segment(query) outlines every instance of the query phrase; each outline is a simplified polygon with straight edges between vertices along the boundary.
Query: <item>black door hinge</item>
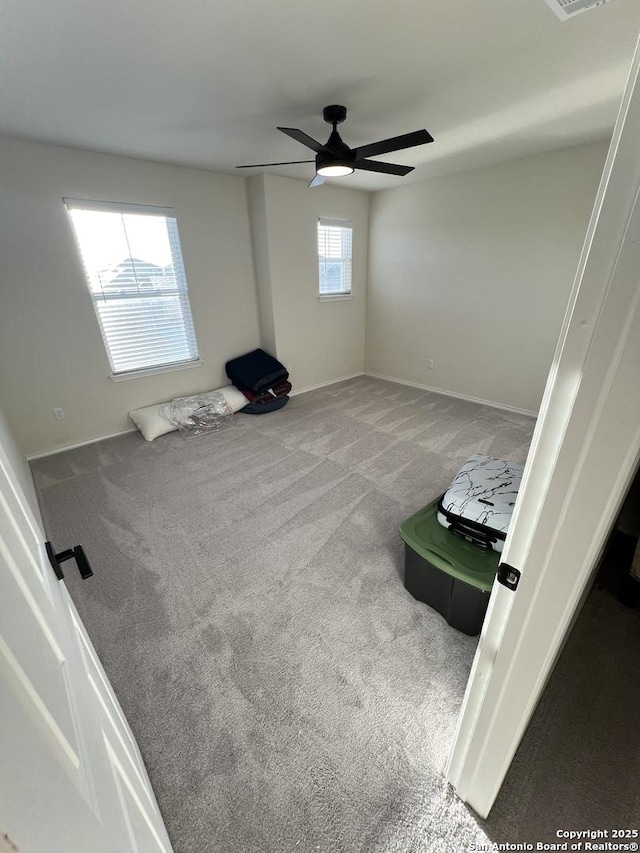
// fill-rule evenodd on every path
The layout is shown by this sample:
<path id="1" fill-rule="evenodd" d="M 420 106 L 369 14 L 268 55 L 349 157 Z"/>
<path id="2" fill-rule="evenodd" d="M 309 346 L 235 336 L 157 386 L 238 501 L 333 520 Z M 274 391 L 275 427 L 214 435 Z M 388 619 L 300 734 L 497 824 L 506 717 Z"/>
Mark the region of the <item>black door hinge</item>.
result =
<path id="1" fill-rule="evenodd" d="M 50 541 L 45 542 L 45 543 L 46 552 L 50 563 L 58 580 L 64 580 L 64 574 L 60 564 L 74 557 L 82 579 L 86 579 L 93 576 L 93 571 L 81 545 L 56 554 Z"/>
<path id="2" fill-rule="evenodd" d="M 521 572 L 517 569 L 505 563 L 499 565 L 497 576 L 497 580 L 507 588 L 513 590 L 517 589 L 521 576 Z"/>

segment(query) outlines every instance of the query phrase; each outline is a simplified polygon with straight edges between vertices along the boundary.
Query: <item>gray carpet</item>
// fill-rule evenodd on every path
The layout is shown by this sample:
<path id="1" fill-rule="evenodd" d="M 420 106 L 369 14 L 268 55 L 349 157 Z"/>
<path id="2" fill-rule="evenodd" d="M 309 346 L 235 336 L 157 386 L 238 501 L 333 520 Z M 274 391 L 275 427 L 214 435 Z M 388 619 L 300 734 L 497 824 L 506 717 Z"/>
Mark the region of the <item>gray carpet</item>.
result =
<path id="1" fill-rule="evenodd" d="M 396 530 L 400 522 L 443 490 L 466 457 L 477 451 L 523 462 L 533 427 L 532 419 L 365 377 L 293 398 L 284 411 L 261 417 L 235 416 L 236 426 L 213 435 L 186 441 L 175 432 L 148 444 L 135 433 L 32 463 L 48 534 L 58 549 L 81 541 L 91 558 L 96 577 L 82 583 L 68 572 L 70 590 L 138 739 L 177 853 L 308 851 L 375 852 L 456 851 L 505 833 L 530 831 L 506 805 L 493 823 L 483 824 L 450 793 L 441 776 L 477 641 L 449 628 L 440 616 L 411 598 L 402 586 L 402 550 Z"/>

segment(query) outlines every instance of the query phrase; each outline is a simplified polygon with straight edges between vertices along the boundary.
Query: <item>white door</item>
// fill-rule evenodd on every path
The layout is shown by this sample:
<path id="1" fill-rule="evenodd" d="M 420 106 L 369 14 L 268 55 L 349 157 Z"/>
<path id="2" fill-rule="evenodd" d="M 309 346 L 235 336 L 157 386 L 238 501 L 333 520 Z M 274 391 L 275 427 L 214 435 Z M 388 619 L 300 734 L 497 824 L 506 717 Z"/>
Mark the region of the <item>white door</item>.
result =
<path id="1" fill-rule="evenodd" d="M 134 739 L 62 581 L 57 580 L 46 556 L 41 520 L 32 512 L 10 460 L 16 458 L 15 448 L 7 446 L 9 440 L 0 429 L 0 839 L 6 832 L 21 853 L 170 853 L 171 848 L 140 754 Z M 64 572 L 76 571 L 74 560 L 63 563 Z"/>
<path id="2" fill-rule="evenodd" d="M 600 552 L 636 468 L 640 454 L 640 176 L 640 50 L 636 51 L 585 243 L 570 304 L 547 385 L 502 561 L 521 571 L 521 579 L 514 593 L 496 583 L 470 677 L 446 774 L 460 797 L 486 818 L 586 593 Z"/>

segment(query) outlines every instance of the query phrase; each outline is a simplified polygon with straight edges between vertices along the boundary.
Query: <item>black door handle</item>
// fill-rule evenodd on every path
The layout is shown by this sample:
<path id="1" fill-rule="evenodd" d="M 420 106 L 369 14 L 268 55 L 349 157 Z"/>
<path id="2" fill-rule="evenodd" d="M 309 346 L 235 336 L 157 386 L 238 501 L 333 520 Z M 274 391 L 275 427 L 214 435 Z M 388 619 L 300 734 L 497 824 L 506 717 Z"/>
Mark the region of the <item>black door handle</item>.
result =
<path id="1" fill-rule="evenodd" d="M 82 546 L 78 545 L 73 548 L 73 553 L 80 575 L 83 580 L 93 576 L 93 571 Z"/>
<path id="2" fill-rule="evenodd" d="M 50 541 L 46 541 L 45 546 L 48 558 L 51 565 L 58 580 L 64 579 L 64 574 L 60 564 L 72 558 L 74 558 L 82 580 L 93 576 L 93 571 L 84 551 L 83 547 L 79 545 L 56 554 Z"/>

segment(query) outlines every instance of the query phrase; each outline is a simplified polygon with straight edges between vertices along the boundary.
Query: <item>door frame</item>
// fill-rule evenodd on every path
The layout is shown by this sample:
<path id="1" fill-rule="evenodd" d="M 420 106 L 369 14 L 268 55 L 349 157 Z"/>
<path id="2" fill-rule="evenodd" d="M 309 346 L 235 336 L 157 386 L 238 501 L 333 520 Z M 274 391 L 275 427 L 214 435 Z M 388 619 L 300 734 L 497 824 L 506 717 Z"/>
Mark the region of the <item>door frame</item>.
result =
<path id="1" fill-rule="evenodd" d="M 496 582 L 468 682 L 445 775 L 459 796 L 483 818 L 487 817 L 520 742 L 586 595 L 597 561 L 640 458 L 640 383 L 636 380 L 640 358 L 640 153 L 640 45 L 634 56 L 542 404 L 502 561 L 522 571 L 519 586 L 514 593 Z"/>

